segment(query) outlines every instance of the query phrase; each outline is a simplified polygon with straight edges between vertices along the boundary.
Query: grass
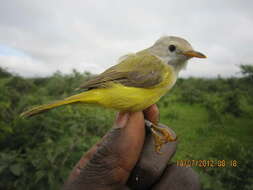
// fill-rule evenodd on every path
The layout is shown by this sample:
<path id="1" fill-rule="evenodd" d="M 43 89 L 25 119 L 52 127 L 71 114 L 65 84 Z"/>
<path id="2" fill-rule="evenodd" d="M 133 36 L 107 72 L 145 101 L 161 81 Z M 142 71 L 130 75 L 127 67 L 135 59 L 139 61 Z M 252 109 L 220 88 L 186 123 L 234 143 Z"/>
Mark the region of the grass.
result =
<path id="1" fill-rule="evenodd" d="M 175 159 L 186 159 L 190 157 L 193 159 L 197 157 L 195 155 L 202 154 L 204 146 L 200 145 L 204 138 L 199 135 L 199 131 L 204 127 L 202 123 L 207 123 L 207 113 L 204 108 L 198 105 L 193 105 L 195 106 L 190 105 L 180 104 L 174 104 L 166 108 L 160 108 L 161 118 L 161 122 L 171 127 L 175 131 L 178 136 L 179 140 L 178 150 L 176 156 L 175 154 Z M 176 113 L 176 118 L 169 117 L 171 112 Z"/>
<path id="2" fill-rule="evenodd" d="M 252 135 L 253 134 L 252 119 L 249 117 L 243 117 L 237 118 L 230 115 L 226 115 L 223 119 L 223 124 L 217 126 L 215 125 L 213 126 L 209 124 L 208 113 L 205 107 L 197 104 L 190 105 L 186 104 L 173 103 L 167 107 L 160 107 L 161 118 L 161 122 L 171 127 L 176 133 L 179 137 L 179 141 L 177 153 L 174 159 L 203 159 L 207 160 L 210 159 L 208 155 L 211 149 L 215 148 L 217 142 L 221 146 L 226 145 L 226 141 L 223 139 L 229 139 L 233 140 L 242 145 L 246 147 L 251 147 L 253 142 Z"/>
<path id="3" fill-rule="evenodd" d="M 240 170 L 246 170 L 244 165 L 247 158 L 240 154 L 245 152 L 240 152 L 242 147 L 244 150 L 252 150 L 253 139 L 252 138 L 253 131 L 252 120 L 252 113 L 247 116 L 241 117 L 235 117 L 227 114 L 223 116 L 221 125 L 211 125 L 212 121 L 209 117 L 207 109 L 204 106 L 196 104 L 185 104 L 174 102 L 164 107 L 160 106 L 160 122 L 164 123 L 175 131 L 179 138 L 179 142 L 177 151 L 172 161 L 176 162 L 178 160 L 224 160 L 229 161 L 234 160 L 238 160 L 238 167 L 232 168 L 227 164 L 225 168 L 208 168 L 192 167 L 199 174 L 201 182 L 205 190 L 218 189 L 220 190 L 227 189 L 222 182 L 226 176 L 235 175 L 233 176 L 239 175 Z M 213 171 L 222 174 L 218 176 L 207 175 L 209 174 L 205 171 L 210 169 Z"/>

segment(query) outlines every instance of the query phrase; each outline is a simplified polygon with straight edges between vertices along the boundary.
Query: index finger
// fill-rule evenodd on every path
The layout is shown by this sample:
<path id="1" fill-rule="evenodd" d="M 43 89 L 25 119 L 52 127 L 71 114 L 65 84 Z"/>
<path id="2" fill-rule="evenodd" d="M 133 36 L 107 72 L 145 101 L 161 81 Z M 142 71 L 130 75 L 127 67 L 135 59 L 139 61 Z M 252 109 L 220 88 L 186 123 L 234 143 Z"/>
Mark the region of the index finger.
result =
<path id="1" fill-rule="evenodd" d="M 154 104 L 152 105 L 143 111 L 145 119 L 146 119 L 153 123 L 154 124 L 158 124 L 159 120 L 159 110 L 156 104 Z"/>

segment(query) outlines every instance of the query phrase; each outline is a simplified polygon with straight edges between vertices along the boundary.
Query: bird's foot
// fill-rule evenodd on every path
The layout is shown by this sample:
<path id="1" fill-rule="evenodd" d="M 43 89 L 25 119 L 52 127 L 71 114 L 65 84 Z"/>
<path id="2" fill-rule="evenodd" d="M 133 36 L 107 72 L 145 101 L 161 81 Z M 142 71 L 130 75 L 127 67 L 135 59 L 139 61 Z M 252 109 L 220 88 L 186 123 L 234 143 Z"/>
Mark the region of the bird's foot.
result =
<path id="1" fill-rule="evenodd" d="M 157 153 L 161 153 L 160 150 L 162 146 L 163 145 L 169 142 L 173 142 L 177 140 L 176 136 L 175 138 L 174 136 L 168 128 L 157 126 L 159 125 L 154 124 L 151 122 L 147 120 L 145 120 L 145 124 L 149 127 L 150 127 L 152 134 L 154 138 L 155 145 L 155 149 Z"/>

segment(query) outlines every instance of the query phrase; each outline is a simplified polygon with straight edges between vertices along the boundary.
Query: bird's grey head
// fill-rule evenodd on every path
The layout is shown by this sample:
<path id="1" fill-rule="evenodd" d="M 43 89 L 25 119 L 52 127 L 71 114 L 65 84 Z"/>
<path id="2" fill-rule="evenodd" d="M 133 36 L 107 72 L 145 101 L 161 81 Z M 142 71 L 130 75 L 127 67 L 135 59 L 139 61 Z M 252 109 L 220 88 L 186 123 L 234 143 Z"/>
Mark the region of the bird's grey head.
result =
<path id="1" fill-rule="evenodd" d="M 173 36 L 164 36 L 157 40 L 153 46 L 149 48 L 149 51 L 154 55 L 158 57 L 170 65 L 172 65 L 175 70 L 179 71 L 186 66 L 187 60 L 194 57 L 202 58 L 206 58 L 207 57 L 203 54 L 194 50 L 189 42 L 182 38 Z"/>

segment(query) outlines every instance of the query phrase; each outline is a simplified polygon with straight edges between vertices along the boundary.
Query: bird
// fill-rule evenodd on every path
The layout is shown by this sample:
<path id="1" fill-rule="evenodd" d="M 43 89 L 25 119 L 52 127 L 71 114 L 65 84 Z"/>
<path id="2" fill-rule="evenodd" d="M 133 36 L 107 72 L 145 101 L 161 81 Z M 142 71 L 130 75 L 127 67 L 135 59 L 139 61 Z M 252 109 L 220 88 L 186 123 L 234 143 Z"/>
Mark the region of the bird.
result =
<path id="1" fill-rule="evenodd" d="M 117 64 L 109 68 L 102 73 L 89 80 L 84 82 L 78 89 L 80 93 L 71 96 L 64 99 L 47 104 L 36 106 L 20 114 L 23 117 L 30 117 L 57 107 L 69 104 L 79 103 L 90 104 L 94 104 L 124 112 L 135 112 L 143 110 L 154 104 L 172 88 L 176 82 L 180 71 L 186 67 L 188 60 L 195 57 L 198 58 L 207 58 L 204 54 L 194 50 L 190 43 L 186 40 L 180 37 L 174 36 L 162 36 L 151 46 L 138 52 L 125 55 L 120 57 Z M 159 152 L 163 144 L 176 140 L 170 132 L 158 126 L 158 124 L 145 120 L 146 125 L 150 126 L 154 138 L 156 151 Z"/>

